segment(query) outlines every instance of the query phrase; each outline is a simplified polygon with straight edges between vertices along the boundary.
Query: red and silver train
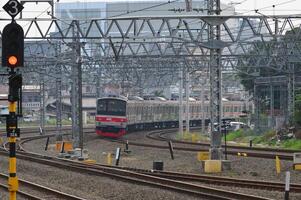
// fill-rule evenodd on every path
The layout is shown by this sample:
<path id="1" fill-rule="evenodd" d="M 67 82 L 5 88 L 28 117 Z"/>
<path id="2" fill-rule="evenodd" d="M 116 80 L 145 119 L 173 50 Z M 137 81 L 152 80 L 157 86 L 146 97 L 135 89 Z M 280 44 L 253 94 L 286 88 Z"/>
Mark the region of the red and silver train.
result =
<path id="1" fill-rule="evenodd" d="M 97 99 L 96 124 L 96 132 L 97 134 L 105 137 L 118 138 L 129 132 L 141 130 L 150 130 L 160 128 L 169 128 L 178 127 L 179 109 L 179 105 L 178 101 L 165 101 L 145 100 L 141 101 L 135 100 L 128 100 L 120 97 L 105 97 Z M 223 101 L 223 118 L 237 118 L 244 114 L 241 112 L 247 108 L 243 101 Z M 190 127 L 201 126 L 201 121 L 203 113 L 201 109 L 201 101 L 189 102 L 190 123 Z M 205 100 L 204 107 L 205 109 L 204 114 L 205 124 L 208 125 L 209 121 L 209 102 Z M 183 105 L 184 113 L 186 112 L 185 107 Z"/>

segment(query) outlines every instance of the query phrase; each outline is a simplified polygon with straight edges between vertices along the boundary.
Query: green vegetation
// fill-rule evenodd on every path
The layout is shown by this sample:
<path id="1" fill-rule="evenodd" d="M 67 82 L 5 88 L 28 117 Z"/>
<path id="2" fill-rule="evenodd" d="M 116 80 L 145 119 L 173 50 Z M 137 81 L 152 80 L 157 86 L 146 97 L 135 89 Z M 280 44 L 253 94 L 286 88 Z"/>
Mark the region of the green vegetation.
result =
<path id="1" fill-rule="evenodd" d="M 233 141 L 247 143 L 251 140 L 253 141 L 253 144 L 259 144 L 268 146 L 285 148 L 290 149 L 300 150 L 301 148 L 301 140 L 299 139 L 292 139 L 280 141 L 277 141 L 276 132 L 277 131 L 271 130 L 270 130 L 261 135 L 256 135 L 250 130 L 243 130 L 241 129 L 236 131 L 230 132 L 227 136 L 227 141 Z"/>
<path id="2" fill-rule="evenodd" d="M 283 142 L 281 146 L 284 146 L 282 147 L 292 149 L 299 150 L 301 149 L 301 140 L 295 139 L 292 139 L 284 141 Z"/>
<path id="3" fill-rule="evenodd" d="M 249 130 L 240 129 L 236 131 L 233 131 L 227 134 L 227 138 L 226 136 L 227 141 L 231 141 L 244 142 L 248 142 L 250 138 L 254 135 L 253 131 L 248 129 Z"/>
<path id="4" fill-rule="evenodd" d="M 175 139 L 180 140 L 190 141 L 194 142 L 201 141 L 209 141 L 209 138 L 203 134 L 198 133 L 200 132 L 195 133 L 197 132 L 184 132 L 182 136 L 179 132 L 178 132 L 175 137 Z"/>

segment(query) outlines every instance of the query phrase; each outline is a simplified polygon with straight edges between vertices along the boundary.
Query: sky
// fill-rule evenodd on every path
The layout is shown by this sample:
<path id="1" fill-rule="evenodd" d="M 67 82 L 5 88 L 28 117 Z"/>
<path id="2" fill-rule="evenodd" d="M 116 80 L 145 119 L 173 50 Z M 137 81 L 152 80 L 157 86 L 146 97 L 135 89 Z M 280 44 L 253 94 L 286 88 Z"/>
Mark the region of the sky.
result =
<path id="1" fill-rule="evenodd" d="M 261 14 L 267 15 L 271 15 L 275 14 L 278 15 L 301 14 L 301 0 L 231 0 L 221 0 L 221 3 L 226 4 L 231 3 L 235 5 L 236 11 L 241 13 L 245 15 L 251 15 L 255 14 L 254 9 L 258 9 Z M 42 14 L 45 10 L 49 10 L 49 3 L 26 3 L 23 16 L 32 18 L 33 17 L 47 17 L 47 14 Z M 9 18 L 9 16 L 1 7 L 9 0 L 0 0 L 0 18 Z M 96 2 L 102 0 L 79 0 L 79 2 Z M 77 0 L 60 0 L 61 3 L 68 2 L 74 2 Z M 117 1 L 128 1 L 126 0 L 105 0 L 110 2 Z M 55 3 L 58 0 L 54 0 Z M 273 4 L 275 6 L 273 9 Z M 164 0 L 167 1 L 169 0 Z"/>

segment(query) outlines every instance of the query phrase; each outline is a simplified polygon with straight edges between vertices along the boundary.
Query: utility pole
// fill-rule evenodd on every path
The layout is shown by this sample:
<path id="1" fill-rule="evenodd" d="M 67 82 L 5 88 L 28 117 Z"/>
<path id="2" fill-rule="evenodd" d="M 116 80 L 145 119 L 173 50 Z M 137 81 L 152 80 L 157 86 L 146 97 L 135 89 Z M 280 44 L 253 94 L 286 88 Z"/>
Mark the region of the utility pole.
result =
<path id="1" fill-rule="evenodd" d="M 100 92 L 101 88 L 100 82 L 101 76 L 101 66 L 99 65 L 97 69 L 97 72 L 95 76 L 96 82 L 96 99 L 99 98 L 100 98 L 101 94 L 101 90 Z"/>
<path id="2" fill-rule="evenodd" d="M 72 81 L 77 84 L 77 91 L 75 90 L 71 97 L 75 97 L 76 92 L 77 94 L 77 100 L 76 98 L 72 98 L 73 102 L 71 102 L 77 104 L 77 113 L 74 112 L 75 116 L 73 116 L 77 123 L 78 124 L 73 124 L 75 129 L 77 129 L 78 130 L 73 133 L 74 135 L 74 146 L 83 149 L 83 124 L 82 103 L 82 70 L 81 49 L 81 44 L 79 38 L 79 31 L 77 30 L 75 34 L 75 27 L 74 29 L 75 24 L 73 24 L 73 35 L 77 35 L 73 41 L 72 45 L 75 50 L 75 60 L 74 67 L 72 68 L 76 68 L 77 75 L 75 72 L 74 71 L 73 77 L 77 79 Z M 75 74 L 78 76 L 76 77 Z M 72 87 L 75 87 L 75 83 L 74 86 Z M 76 26 L 77 27 L 80 25 Z"/>
<path id="3" fill-rule="evenodd" d="M 185 0 L 186 6 L 186 12 L 191 12 L 192 10 L 192 0 Z"/>
<path id="4" fill-rule="evenodd" d="M 185 91 L 186 95 L 186 113 L 185 111 L 186 117 L 186 132 L 188 133 L 190 132 L 189 121 L 190 123 L 189 108 L 190 108 L 189 103 L 189 99 L 190 93 L 189 88 L 190 80 L 188 67 L 186 65 L 186 81 L 185 85 L 186 87 L 185 89 L 186 93 Z"/>
<path id="5" fill-rule="evenodd" d="M 206 120 L 205 111 L 205 107 L 204 103 L 205 99 L 204 91 L 205 91 L 206 80 L 204 76 L 202 77 L 201 86 L 201 94 L 200 98 L 201 102 L 201 110 L 202 114 L 200 115 L 202 115 L 201 128 L 201 133 L 204 134 L 205 132 L 205 118 Z"/>
<path id="6" fill-rule="evenodd" d="M 288 119 L 289 125 L 292 125 L 293 121 L 294 110 L 295 104 L 295 80 L 294 69 L 294 65 L 293 63 L 289 63 L 288 84 Z"/>
<path id="7" fill-rule="evenodd" d="M 79 135 L 78 118 L 78 100 L 77 102 L 78 96 L 77 73 L 76 60 L 76 56 L 74 56 L 74 60 L 72 64 L 71 71 L 71 97 L 70 101 L 71 103 L 72 131 L 72 137 L 74 140 L 74 146 L 77 146 L 78 144 L 79 138 L 78 133 Z M 75 55 L 77 54 L 76 49 L 76 43 L 75 34 L 76 36 L 75 30 L 74 23 L 72 27 L 72 32 L 73 40 L 71 44 L 71 49 L 72 47 L 73 53 L 71 54 Z"/>
<path id="8" fill-rule="evenodd" d="M 209 25 L 208 29 L 209 33 L 209 40 L 208 40 L 211 45 L 210 50 L 210 64 L 209 68 L 210 76 L 210 112 L 211 134 L 210 155 L 210 159 L 215 160 L 221 160 L 222 156 L 221 139 L 221 96 L 221 55 L 222 47 L 214 44 L 214 43 L 218 44 L 221 40 L 221 29 L 220 24 L 224 23 L 221 19 L 219 22 L 212 20 L 208 20 Z M 208 0 L 208 15 L 220 15 L 221 10 L 220 9 L 220 0 Z M 217 124 L 217 127 L 214 126 Z"/>
<path id="9" fill-rule="evenodd" d="M 81 44 L 78 38 L 79 38 L 79 32 L 77 32 L 76 52 L 76 58 L 78 77 L 78 114 L 78 118 L 79 136 L 78 147 L 81 149 L 83 149 L 83 122 L 82 103 L 82 69 L 81 50 Z"/>
<path id="10" fill-rule="evenodd" d="M 56 141 L 62 141 L 62 72 L 61 65 L 62 64 L 58 63 L 56 65 Z M 58 59 L 60 52 L 60 44 L 56 44 L 56 51 L 55 49 L 56 54 L 56 58 Z"/>
<path id="11" fill-rule="evenodd" d="M 41 67 L 41 70 L 39 76 L 40 74 L 40 126 L 42 130 L 42 134 L 44 134 L 45 128 L 45 71 L 44 67 Z"/>
<path id="12" fill-rule="evenodd" d="M 273 129 L 274 125 L 274 90 L 273 83 L 271 83 L 269 87 L 270 93 L 270 114 L 269 127 Z"/>
<path id="13" fill-rule="evenodd" d="M 182 66 L 180 66 L 179 79 L 180 77 L 179 93 L 179 132 L 180 136 L 183 136 L 183 70 Z"/>

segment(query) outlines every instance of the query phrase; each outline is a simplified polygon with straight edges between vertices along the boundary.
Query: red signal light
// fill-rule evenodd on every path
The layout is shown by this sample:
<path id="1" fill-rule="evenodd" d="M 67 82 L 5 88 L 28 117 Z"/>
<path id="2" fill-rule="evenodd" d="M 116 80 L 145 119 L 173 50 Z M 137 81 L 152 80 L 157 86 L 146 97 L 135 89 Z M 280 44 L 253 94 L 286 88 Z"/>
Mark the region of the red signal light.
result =
<path id="1" fill-rule="evenodd" d="M 16 65 L 18 61 L 17 57 L 15 56 L 9 56 L 8 61 L 8 63 L 12 66 Z"/>

